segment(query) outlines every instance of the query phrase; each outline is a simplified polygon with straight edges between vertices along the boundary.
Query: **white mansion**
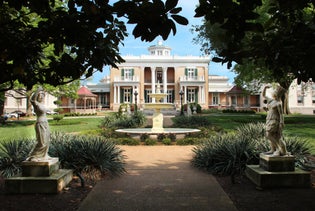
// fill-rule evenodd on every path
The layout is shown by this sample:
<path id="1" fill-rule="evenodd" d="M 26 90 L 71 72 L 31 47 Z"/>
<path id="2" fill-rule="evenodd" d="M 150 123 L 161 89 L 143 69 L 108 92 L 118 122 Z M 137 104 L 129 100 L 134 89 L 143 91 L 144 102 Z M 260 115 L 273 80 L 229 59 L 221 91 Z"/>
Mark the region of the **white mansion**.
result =
<path id="1" fill-rule="evenodd" d="M 117 64 L 118 68 L 110 68 L 110 76 L 106 76 L 97 84 L 89 84 L 79 89 L 79 99 L 75 100 L 72 99 L 62 98 L 62 106 L 66 112 L 94 112 L 101 109 L 108 109 L 117 111 L 121 103 L 135 104 L 137 102 L 138 108 L 142 109 L 144 103 L 153 102 L 149 95 L 151 93 L 155 93 L 156 85 L 159 83 L 161 87 L 161 92 L 169 94 L 162 101 L 174 104 L 174 108 L 179 109 L 182 98 L 182 104 L 191 103 L 199 103 L 203 109 L 212 108 L 220 108 L 218 109 L 230 108 L 242 110 L 247 109 L 251 109 L 257 111 L 261 111 L 264 106 L 261 94 L 253 95 L 249 95 L 241 89 L 233 85 L 228 83 L 229 79 L 225 76 L 210 75 L 209 70 L 210 56 L 176 56 L 171 54 L 171 48 L 162 44 L 162 41 L 148 48 L 149 54 L 137 56 L 124 56 L 125 63 Z M 289 90 L 289 105 L 291 112 L 295 113 L 310 114 L 315 114 L 315 83 L 305 89 L 294 81 Z M 26 111 L 26 99 L 20 98 L 6 97 L 5 102 L 5 111 L 8 112 L 16 110 Z M 53 109 L 57 106 L 51 103 L 56 100 L 52 95 L 46 95 L 45 101 L 49 109 Z"/>

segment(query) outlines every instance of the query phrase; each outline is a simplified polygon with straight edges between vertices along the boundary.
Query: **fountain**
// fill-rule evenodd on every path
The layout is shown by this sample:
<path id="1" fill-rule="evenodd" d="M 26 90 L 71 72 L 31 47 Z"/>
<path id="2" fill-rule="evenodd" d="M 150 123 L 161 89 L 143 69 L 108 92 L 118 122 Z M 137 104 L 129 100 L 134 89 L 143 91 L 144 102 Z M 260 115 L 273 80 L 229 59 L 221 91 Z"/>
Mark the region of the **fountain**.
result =
<path id="1" fill-rule="evenodd" d="M 201 131 L 197 129 L 183 128 L 164 128 L 163 125 L 163 120 L 164 118 L 162 112 L 161 114 L 161 109 L 170 109 L 174 107 L 174 105 L 170 103 L 161 103 L 160 100 L 165 97 L 169 94 L 165 93 L 161 93 L 160 89 L 160 85 L 158 81 L 156 88 L 156 93 L 147 94 L 152 98 L 150 99 L 155 99 L 155 103 L 147 103 L 144 105 L 144 109 L 154 109 L 154 113 L 152 119 L 152 128 L 133 128 L 119 129 L 115 131 L 117 132 L 126 133 L 130 135 L 137 135 L 146 134 L 150 135 L 167 134 L 185 134 L 199 132 Z"/>

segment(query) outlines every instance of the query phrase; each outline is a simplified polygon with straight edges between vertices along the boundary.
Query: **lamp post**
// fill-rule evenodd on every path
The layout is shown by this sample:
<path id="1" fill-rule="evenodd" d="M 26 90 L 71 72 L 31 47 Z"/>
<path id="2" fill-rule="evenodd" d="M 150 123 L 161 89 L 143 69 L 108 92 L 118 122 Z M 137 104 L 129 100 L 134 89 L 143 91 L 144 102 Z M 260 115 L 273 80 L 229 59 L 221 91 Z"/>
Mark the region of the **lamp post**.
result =
<path id="1" fill-rule="evenodd" d="M 136 113 L 137 111 L 137 97 L 138 95 L 137 88 L 134 93 L 135 97 L 135 109 L 134 107 Z"/>
<path id="2" fill-rule="evenodd" d="M 184 115 L 183 106 L 183 94 L 184 94 L 183 90 L 180 90 L 179 94 L 180 96 L 180 102 L 181 106 L 180 110 L 181 108 L 180 115 Z"/>

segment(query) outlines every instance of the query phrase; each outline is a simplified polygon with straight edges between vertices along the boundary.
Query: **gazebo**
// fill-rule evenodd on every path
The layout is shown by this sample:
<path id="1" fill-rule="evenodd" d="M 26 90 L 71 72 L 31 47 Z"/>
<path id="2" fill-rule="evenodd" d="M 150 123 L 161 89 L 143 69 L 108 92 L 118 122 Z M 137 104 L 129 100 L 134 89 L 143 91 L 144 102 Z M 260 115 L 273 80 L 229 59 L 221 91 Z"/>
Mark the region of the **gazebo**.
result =
<path id="1" fill-rule="evenodd" d="M 97 95 L 93 94 L 87 87 L 83 86 L 78 89 L 77 93 L 79 97 L 79 98 L 75 100 L 75 112 L 84 113 L 95 113 L 96 111 L 97 106 L 96 105 Z"/>

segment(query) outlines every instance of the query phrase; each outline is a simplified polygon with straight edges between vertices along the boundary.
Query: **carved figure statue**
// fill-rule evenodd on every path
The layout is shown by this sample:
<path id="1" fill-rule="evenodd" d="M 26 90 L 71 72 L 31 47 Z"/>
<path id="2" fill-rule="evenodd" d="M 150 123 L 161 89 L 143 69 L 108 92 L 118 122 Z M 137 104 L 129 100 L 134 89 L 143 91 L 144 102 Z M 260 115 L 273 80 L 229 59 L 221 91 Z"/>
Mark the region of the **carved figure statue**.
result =
<path id="1" fill-rule="evenodd" d="M 263 97 L 266 98 L 267 104 L 266 130 L 266 137 L 271 143 L 271 147 L 270 151 L 266 152 L 265 153 L 265 154 L 269 154 L 275 156 L 287 155 L 288 154 L 286 148 L 285 143 L 281 140 L 284 123 L 283 111 L 281 97 L 284 93 L 285 91 L 281 86 L 277 85 L 272 95 L 272 99 L 266 96 L 266 90 L 271 87 L 268 85 L 264 87 L 263 92 Z"/>
<path id="2" fill-rule="evenodd" d="M 45 96 L 45 93 L 42 87 L 39 87 L 32 95 L 30 100 L 32 104 L 37 117 L 37 122 L 36 120 L 35 126 L 36 138 L 37 142 L 35 146 L 26 160 L 31 161 L 38 161 L 51 159 L 48 155 L 49 146 L 50 142 L 50 134 L 49 125 L 46 116 L 46 109 L 43 103 L 42 102 Z"/>

